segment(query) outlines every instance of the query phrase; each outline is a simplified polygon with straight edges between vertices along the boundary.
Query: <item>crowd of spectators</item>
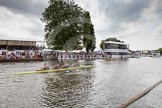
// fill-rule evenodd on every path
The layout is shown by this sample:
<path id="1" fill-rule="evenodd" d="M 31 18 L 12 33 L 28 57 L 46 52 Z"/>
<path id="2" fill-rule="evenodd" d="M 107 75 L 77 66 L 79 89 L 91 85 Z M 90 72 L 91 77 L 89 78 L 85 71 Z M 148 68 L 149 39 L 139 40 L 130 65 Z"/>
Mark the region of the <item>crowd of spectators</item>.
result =
<path id="1" fill-rule="evenodd" d="M 59 52 L 57 53 L 56 54 L 56 58 L 59 59 L 88 59 L 91 58 L 91 59 L 95 58 L 93 59 L 98 58 L 102 58 L 106 56 L 101 53 L 93 53 L 79 52 L 80 53 L 74 52 Z"/>
<path id="2" fill-rule="evenodd" d="M 101 58 L 105 56 L 102 54 L 97 53 L 93 53 L 77 52 L 66 52 L 52 51 L 46 52 L 40 51 L 36 50 L 38 51 L 11 51 L 13 52 L 6 51 L 2 51 L 0 54 L 0 60 L 4 60 L 13 59 L 11 60 L 20 59 L 43 59 L 41 58 L 46 59 L 79 59 L 94 58 Z"/>
<path id="3" fill-rule="evenodd" d="M 6 51 L 2 51 L 0 55 L 0 60 L 4 60 L 8 59 L 6 60 L 11 59 L 13 60 L 18 59 L 34 59 L 43 58 L 44 54 L 43 56 L 43 52 L 31 51 L 33 52 L 28 52 L 22 51 L 24 52 L 20 51 L 12 51 L 14 52 Z"/>
<path id="4" fill-rule="evenodd" d="M 119 55 L 106 55 L 100 52 L 92 52 L 88 53 L 84 52 L 70 52 L 54 51 L 43 51 L 35 50 L 27 51 L 23 50 L 25 51 L 11 51 L 13 52 L 6 51 L 2 51 L 0 54 L 0 60 L 9 60 L 24 59 L 93 59 L 108 58 L 121 58 L 121 56 Z M 124 57 L 123 55 L 122 57 Z"/>

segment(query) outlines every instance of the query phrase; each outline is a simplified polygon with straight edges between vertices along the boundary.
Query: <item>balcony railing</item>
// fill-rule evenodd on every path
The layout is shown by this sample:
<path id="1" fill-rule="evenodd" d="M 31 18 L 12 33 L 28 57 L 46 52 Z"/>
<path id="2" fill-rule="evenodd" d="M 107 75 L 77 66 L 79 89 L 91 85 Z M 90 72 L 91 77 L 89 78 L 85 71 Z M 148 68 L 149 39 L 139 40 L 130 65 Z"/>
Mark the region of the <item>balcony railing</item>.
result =
<path id="1" fill-rule="evenodd" d="M 104 52 L 120 52 L 127 53 L 128 51 L 128 49 L 104 49 Z"/>

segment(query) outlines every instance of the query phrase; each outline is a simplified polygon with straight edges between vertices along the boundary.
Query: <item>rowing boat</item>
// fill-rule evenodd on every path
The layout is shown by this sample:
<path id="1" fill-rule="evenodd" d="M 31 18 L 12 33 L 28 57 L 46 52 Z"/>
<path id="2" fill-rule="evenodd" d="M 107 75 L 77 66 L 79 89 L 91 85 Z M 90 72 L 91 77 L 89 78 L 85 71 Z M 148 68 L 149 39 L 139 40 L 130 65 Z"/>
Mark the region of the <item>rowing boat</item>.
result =
<path id="1" fill-rule="evenodd" d="M 25 72 L 19 72 L 11 74 L 12 75 L 19 75 L 32 74 L 39 74 L 43 73 L 56 72 L 67 71 L 67 70 L 71 71 L 69 70 L 82 69 L 93 68 L 96 66 L 92 65 L 85 66 L 82 65 L 78 67 L 68 68 L 59 69 L 49 70 L 40 70 Z"/>

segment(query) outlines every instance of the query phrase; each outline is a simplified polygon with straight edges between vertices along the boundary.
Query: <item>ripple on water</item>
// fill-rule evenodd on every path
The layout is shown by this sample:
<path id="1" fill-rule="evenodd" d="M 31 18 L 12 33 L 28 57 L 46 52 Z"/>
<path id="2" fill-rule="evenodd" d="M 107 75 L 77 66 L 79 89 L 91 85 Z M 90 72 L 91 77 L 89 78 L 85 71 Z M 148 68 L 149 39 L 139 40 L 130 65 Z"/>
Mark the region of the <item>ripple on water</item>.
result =
<path id="1" fill-rule="evenodd" d="M 59 108 L 72 107 L 76 108 L 80 107 L 93 108 L 114 108 L 124 102 L 131 97 L 145 89 L 151 85 L 155 83 L 162 78 L 162 59 L 144 58 L 139 59 L 116 60 L 114 61 L 97 60 L 91 61 L 79 61 L 79 63 L 84 64 L 93 64 L 96 66 L 93 70 L 76 72 L 68 73 L 52 73 L 42 74 L 28 75 L 12 77 L 7 75 L 11 73 L 36 70 L 42 66 L 43 62 L 36 62 L 14 63 L 10 63 L 0 64 L 0 104 L 1 108 L 26 108 L 30 107 L 41 108 L 57 107 Z M 152 91 L 146 96 L 135 103 L 128 108 L 161 108 L 162 104 L 162 95 L 161 95 L 162 86 L 158 86 L 157 88 Z M 49 62 L 50 66 L 53 63 Z"/>

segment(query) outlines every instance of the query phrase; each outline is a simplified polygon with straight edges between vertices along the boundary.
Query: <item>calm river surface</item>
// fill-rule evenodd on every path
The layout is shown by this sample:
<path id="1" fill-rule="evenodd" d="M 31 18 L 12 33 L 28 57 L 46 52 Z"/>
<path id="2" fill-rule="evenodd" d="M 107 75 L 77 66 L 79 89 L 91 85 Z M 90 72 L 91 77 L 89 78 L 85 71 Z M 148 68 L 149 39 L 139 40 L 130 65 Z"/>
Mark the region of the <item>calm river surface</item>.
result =
<path id="1" fill-rule="evenodd" d="M 0 63 L 0 108 L 115 108 L 136 94 L 144 90 L 155 83 L 162 79 L 162 58 L 152 58 L 146 57 L 144 58 L 132 58 L 124 60 L 112 60 L 114 61 L 106 60 L 93 60 L 89 61 L 83 60 L 77 61 L 81 64 L 90 65 L 92 64 L 95 65 L 95 69 L 85 70 L 81 70 L 78 72 L 63 73 L 65 72 L 52 73 L 40 74 L 35 74 L 16 76 L 8 75 L 17 72 L 31 71 L 39 69 L 43 64 L 43 62 L 32 62 L 10 63 Z M 162 108 L 162 84 L 161 84 L 147 95 L 130 106 L 129 108 Z M 58 61 L 48 61 L 49 65 Z M 70 60 L 66 62 L 71 62 Z"/>

